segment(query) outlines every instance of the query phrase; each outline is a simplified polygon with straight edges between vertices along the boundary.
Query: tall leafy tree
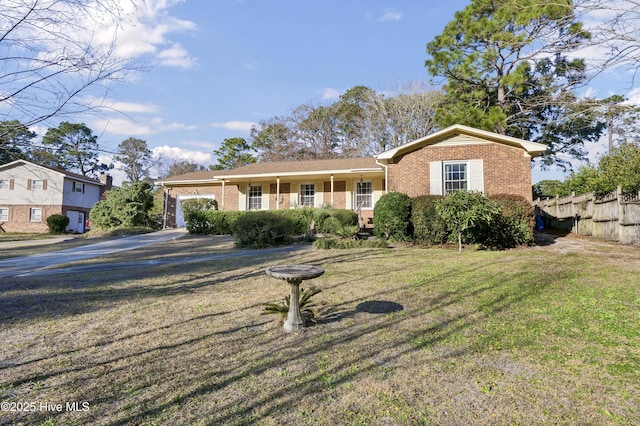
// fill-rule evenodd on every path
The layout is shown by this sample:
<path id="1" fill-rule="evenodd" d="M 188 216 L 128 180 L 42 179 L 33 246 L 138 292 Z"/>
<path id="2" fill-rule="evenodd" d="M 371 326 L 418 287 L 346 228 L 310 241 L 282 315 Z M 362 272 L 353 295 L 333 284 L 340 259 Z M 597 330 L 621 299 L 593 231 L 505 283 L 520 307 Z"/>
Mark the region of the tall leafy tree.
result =
<path id="1" fill-rule="evenodd" d="M 0 122 L 0 164 L 5 164 L 20 158 L 26 158 L 31 150 L 31 144 L 36 135 L 35 132 L 31 131 L 17 120 L 13 120 L 6 122 Z"/>
<path id="2" fill-rule="evenodd" d="M 457 13 L 441 34 L 427 44 L 428 59 L 425 64 L 432 76 L 445 78 L 445 103 L 437 110 L 436 119 L 441 126 L 459 123 L 547 144 L 550 148 L 545 164 L 564 164 L 561 155 L 583 158 L 586 154 L 582 147 L 585 141 L 597 141 L 603 129 L 603 123 L 597 120 L 592 103 L 578 99 L 573 91 L 586 81 L 585 64 L 582 59 L 570 59 L 568 54 L 580 47 L 590 37 L 575 18 L 572 0 L 549 2 L 545 0 L 472 0 L 471 4 Z"/>
<path id="3" fill-rule="evenodd" d="M 49 158 L 53 164 L 52 165 L 68 171 L 80 173 L 85 176 L 96 177 L 101 171 L 105 171 L 109 169 L 107 165 L 98 161 L 99 147 L 96 135 L 83 123 L 74 123 L 62 122 L 58 127 L 49 129 L 43 138 L 42 143 L 46 151 L 39 154 L 44 158 Z"/>
<path id="4" fill-rule="evenodd" d="M 218 164 L 211 167 L 214 170 L 220 170 L 231 169 L 254 163 L 257 161 L 256 157 L 252 154 L 253 150 L 244 138 L 230 138 L 224 140 L 221 146 L 218 150 L 214 150 L 214 154 L 218 157 Z"/>
<path id="5" fill-rule="evenodd" d="M 117 153 L 114 157 L 114 160 L 122 163 L 121 170 L 125 172 L 128 182 L 138 182 L 149 176 L 151 165 L 152 167 L 152 153 L 145 140 L 130 137 L 119 144 Z"/>

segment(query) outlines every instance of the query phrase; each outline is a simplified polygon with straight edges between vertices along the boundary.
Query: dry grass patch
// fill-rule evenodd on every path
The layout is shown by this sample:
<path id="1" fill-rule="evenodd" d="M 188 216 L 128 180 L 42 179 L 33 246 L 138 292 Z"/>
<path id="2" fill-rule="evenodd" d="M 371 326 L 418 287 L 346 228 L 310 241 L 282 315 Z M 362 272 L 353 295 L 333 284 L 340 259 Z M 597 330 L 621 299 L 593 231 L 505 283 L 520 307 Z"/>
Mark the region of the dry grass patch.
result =
<path id="1" fill-rule="evenodd" d="M 20 424 L 259 424 L 270 425 L 293 424 L 640 424 L 640 332 L 637 263 L 619 264 L 611 252 L 552 254 L 547 250 L 533 249 L 498 252 L 467 251 L 460 254 L 448 250 L 402 248 L 346 251 L 308 250 L 289 253 L 93 273 L 0 280 L 0 336 L 5 343 L 0 350 L 1 401 L 14 402 L 88 402 L 88 411 L 0 412 L 0 422 Z M 325 274 L 312 282 L 324 291 L 313 298 L 321 305 L 318 325 L 285 335 L 274 317 L 261 315 L 264 302 L 281 300 L 287 293 L 286 284 L 265 275 L 265 267 L 289 263 L 311 263 L 325 268 Z M 220 240 L 187 237 L 159 247 L 134 252 L 137 259 L 228 249 Z M 625 251 L 625 255 L 640 262 L 640 251 Z"/>

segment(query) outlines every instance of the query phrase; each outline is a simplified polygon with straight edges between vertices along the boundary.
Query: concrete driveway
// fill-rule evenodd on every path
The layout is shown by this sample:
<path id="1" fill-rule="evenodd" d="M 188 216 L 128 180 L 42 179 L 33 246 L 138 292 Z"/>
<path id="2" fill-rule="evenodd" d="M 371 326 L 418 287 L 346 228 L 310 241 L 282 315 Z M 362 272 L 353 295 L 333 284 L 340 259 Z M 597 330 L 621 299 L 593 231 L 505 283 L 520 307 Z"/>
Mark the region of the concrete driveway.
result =
<path id="1" fill-rule="evenodd" d="M 135 249 L 141 247 L 152 244 L 156 244 L 175 239 L 187 234 L 186 228 L 179 228 L 177 229 L 168 229 L 146 234 L 116 238 L 112 240 L 78 247 L 44 253 L 21 257 L 17 257 L 0 260 L 0 277 L 17 276 L 44 269 L 57 265 L 90 258 L 97 257 L 117 252 Z"/>

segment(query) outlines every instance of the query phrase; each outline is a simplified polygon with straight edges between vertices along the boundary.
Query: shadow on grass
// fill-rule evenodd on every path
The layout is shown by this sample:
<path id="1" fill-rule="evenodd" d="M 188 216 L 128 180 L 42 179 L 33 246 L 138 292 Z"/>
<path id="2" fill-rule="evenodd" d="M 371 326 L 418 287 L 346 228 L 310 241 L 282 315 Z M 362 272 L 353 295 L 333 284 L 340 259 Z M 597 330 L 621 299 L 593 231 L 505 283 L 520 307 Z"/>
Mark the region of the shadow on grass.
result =
<path id="1" fill-rule="evenodd" d="M 258 377 L 271 369 L 286 369 L 293 364 L 306 366 L 304 374 L 254 395 L 221 399 L 202 424 L 234 424 L 267 419 L 283 407 L 296 408 L 301 397 L 317 395 L 327 388 L 326 375 L 333 377 L 331 385 L 336 386 L 372 373 L 381 366 L 395 366 L 401 357 L 447 341 L 491 315 L 497 315 L 566 278 L 559 272 L 538 285 L 520 285 L 516 291 L 508 284 L 527 272 L 498 276 L 489 284 L 481 278 L 487 266 L 484 259 L 446 270 L 391 288 L 370 292 L 361 296 L 349 297 L 352 282 L 374 282 L 379 275 L 373 271 L 355 276 L 347 272 L 335 280 L 337 265 L 354 265 L 362 258 L 358 253 L 329 251 L 314 258 L 313 263 L 323 267 L 336 283 L 322 289 L 338 291 L 345 295 L 312 329 L 286 336 L 276 330 L 266 334 L 261 328 L 265 323 L 238 323 L 236 319 L 225 329 L 167 343 L 157 342 L 149 347 L 96 361 L 87 361 L 74 368 L 55 368 L 45 373 L 27 374 L 6 384 L 10 388 L 54 378 L 64 378 L 70 374 L 85 371 L 91 380 L 94 368 L 131 362 L 137 368 L 145 368 L 143 355 L 165 356 L 178 352 L 182 357 L 194 356 L 205 347 L 214 352 L 216 347 L 240 342 L 234 357 L 210 366 L 203 363 L 197 373 L 188 370 L 192 366 L 179 364 L 170 376 L 189 378 L 196 373 L 198 380 L 193 383 L 184 382 L 178 399 L 158 400 L 149 395 L 136 401 L 137 408 L 106 423 L 112 425 L 153 422 L 164 413 L 179 410 L 183 402 L 222 392 L 250 377 Z M 45 282 L 34 286 L 28 291 L 54 289 L 66 290 L 51 295 L 25 294 L 0 299 L 3 318 L 12 321 L 24 319 L 18 308 L 35 303 L 42 309 L 23 313 L 30 317 L 52 318 L 97 310 L 110 304 L 142 297 L 159 298 L 185 293 L 226 282 L 264 277 L 264 267 L 289 261 L 283 254 L 274 254 L 259 260 L 251 259 L 238 260 L 234 266 L 193 268 L 189 276 L 168 284 L 136 285 L 135 281 L 161 277 L 166 273 L 175 274 L 175 265 L 149 270 L 108 274 L 108 280 L 85 287 L 83 277 L 63 276 L 58 283 Z M 251 304 L 236 309 L 195 316 L 159 327 L 130 334 L 91 346 L 95 347 L 126 341 L 161 330 L 182 329 L 186 324 L 201 327 L 216 316 L 226 323 L 231 315 L 243 311 L 249 314 L 261 304 Z M 355 352 L 345 350 L 345 356 L 323 369 L 313 362 L 322 354 L 337 347 L 349 347 L 369 338 L 373 339 L 383 331 L 392 332 L 393 345 L 365 345 Z M 442 289 L 429 295 L 424 290 L 460 275 L 478 276 L 478 279 L 459 284 L 455 289 Z M 434 353 L 432 359 L 461 357 L 481 349 L 470 343 L 441 354 Z M 90 401 L 92 405 L 120 406 L 127 394 L 97 395 Z M 419 304 L 394 302 L 402 292 L 424 292 Z M 420 318 L 422 325 L 400 335 L 395 329 L 408 318 Z M 70 351 L 53 353 L 44 358 L 29 360 L 27 364 L 87 350 L 88 346 L 81 346 Z M 393 252 L 383 250 L 367 257 L 367 262 L 393 258 Z M 454 315 L 444 316 L 437 312 L 456 304 L 465 307 Z M 396 270 L 386 271 L 388 281 L 396 281 L 403 267 L 398 265 Z M 254 267 L 252 271 L 227 274 L 223 279 L 216 276 L 223 271 L 228 273 L 248 266 Z M 44 421 L 48 413 L 35 413 L 33 422 Z M 498 292 L 486 302 L 478 303 L 483 295 Z M 124 389 L 128 378 L 124 375 L 122 385 Z M 360 366 L 355 372 L 350 367 L 354 365 Z M 116 287 L 101 288 L 102 284 Z"/>

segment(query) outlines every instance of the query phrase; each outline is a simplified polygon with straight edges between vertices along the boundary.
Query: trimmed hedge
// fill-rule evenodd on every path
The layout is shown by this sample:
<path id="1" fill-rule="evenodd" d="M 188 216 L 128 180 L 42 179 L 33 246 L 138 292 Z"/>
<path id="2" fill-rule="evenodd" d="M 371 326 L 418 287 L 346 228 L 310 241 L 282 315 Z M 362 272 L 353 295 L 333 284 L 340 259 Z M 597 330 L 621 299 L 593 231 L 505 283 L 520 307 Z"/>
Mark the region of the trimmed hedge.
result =
<path id="1" fill-rule="evenodd" d="M 447 242 L 449 233 L 447 229 L 447 224 L 437 213 L 435 207 L 437 203 L 443 196 L 420 196 L 411 199 L 411 222 L 413 225 L 413 235 L 414 241 L 420 244 L 433 245 L 441 245 Z"/>
<path id="2" fill-rule="evenodd" d="M 374 208 L 374 233 L 377 237 L 397 241 L 407 241 L 411 240 L 413 232 L 411 220 L 411 200 L 409 196 L 403 193 L 397 192 L 389 192 L 380 197 Z"/>
<path id="3" fill-rule="evenodd" d="M 187 230 L 191 233 L 196 234 L 221 235 L 232 235 L 232 227 L 235 222 L 241 215 L 246 214 L 246 212 L 234 211 L 206 210 L 196 210 L 185 213 L 185 218 Z"/>
<path id="4" fill-rule="evenodd" d="M 483 236 L 482 241 L 483 246 L 493 249 L 504 249 L 533 244 L 534 240 L 535 215 L 533 205 L 526 199 L 520 196 L 500 194 L 488 197 L 491 201 L 497 202 L 500 206 L 500 213 L 494 217 L 491 225 L 491 229 Z"/>
<path id="5" fill-rule="evenodd" d="M 284 215 L 266 211 L 251 211 L 239 216 L 232 226 L 234 238 L 236 242 L 236 246 L 242 248 L 262 248 L 291 243 L 294 235 L 293 231 L 295 226 L 292 219 Z"/>
<path id="6" fill-rule="evenodd" d="M 47 225 L 49 229 L 49 233 L 56 234 L 64 233 L 66 229 L 70 222 L 70 218 L 65 215 L 59 214 L 54 214 L 46 218 Z"/>

